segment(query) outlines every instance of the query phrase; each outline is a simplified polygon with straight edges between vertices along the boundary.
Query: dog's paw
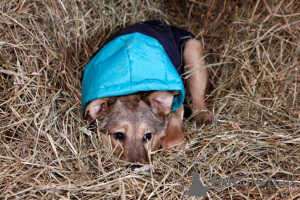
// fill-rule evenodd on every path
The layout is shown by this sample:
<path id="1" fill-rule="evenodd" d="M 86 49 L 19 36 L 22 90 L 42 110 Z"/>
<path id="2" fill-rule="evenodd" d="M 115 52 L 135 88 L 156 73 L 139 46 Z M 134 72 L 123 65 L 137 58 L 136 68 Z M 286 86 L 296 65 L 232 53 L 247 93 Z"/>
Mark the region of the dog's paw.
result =
<path id="1" fill-rule="evenodd" d="M 201 112 L 195 116 L 196 124 L 199 125 L 206 124 L 206 125 L 211 123 L 212 122 L 214 117 L 213 114 L 207 111 L 203 111 Z"/>
<path id="2" fill-rule="evenodd" d="M 184 135 L 182 131 L 180 130 L 176 130 L 178 131 L 170 132 L 166 135 L 166 136 L 162 138 L 161 145 L 162 148 L 169 151 L 174 149 L 180 146 L 184 140 Z"/>

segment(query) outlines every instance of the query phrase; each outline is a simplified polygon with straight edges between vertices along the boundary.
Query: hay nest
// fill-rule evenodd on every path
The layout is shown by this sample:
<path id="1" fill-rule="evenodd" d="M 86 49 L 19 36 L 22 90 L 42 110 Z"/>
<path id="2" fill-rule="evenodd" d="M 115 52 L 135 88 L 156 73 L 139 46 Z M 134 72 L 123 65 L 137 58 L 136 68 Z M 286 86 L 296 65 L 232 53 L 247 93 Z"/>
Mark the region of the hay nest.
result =
<path id="1" fill-rule="evenodd" d="M 0 87 L 0 199 L 174 199 L 193 198 L 186 195 L 192 182 L 191 173 L 197 171 L 203 184 L 209 187 L 209 192 L 204 196 L 195 197 L 201 199 L 300 199 L 300 102 L 300 78 L 299 71 L 300 33 L 300 4 L 297 0 L 271 1 L 264 0 L 228 1 L 214 0 L 202 1 L 198 0 L 180 1 L 171 0 L 166 2 L 137 0 L 133 1 L 63 1 L 38 0 L 18 1 L 2 0 L 0 4 Z M 121 167 L 122 162 L 113 158 L 110 150 L 104 147 L 96 127 L 91 127 L 81 118 L 81 78 L 83 69 L 93 52 L 112 34 L 126 25 L 149 19 L 160 19 L 172 24 L 192 31 L 203 44 L 207 54 L 207 62 L 210 69 L 213 88 L 210 98 L 211 105 L 210 110 L 215 114 L 214 122 L 207 126 L 197 128 L 192 120 L 185 121 L 186 140 L 180 148 L 172 152 L 160 151 L 155 152 L 151 170 L 138 173 L 134 173 Z M 243 182 L 232 185 L 235 176 Z M 221 182 L 214 177 L 219 177 L 226 181 Z"/>

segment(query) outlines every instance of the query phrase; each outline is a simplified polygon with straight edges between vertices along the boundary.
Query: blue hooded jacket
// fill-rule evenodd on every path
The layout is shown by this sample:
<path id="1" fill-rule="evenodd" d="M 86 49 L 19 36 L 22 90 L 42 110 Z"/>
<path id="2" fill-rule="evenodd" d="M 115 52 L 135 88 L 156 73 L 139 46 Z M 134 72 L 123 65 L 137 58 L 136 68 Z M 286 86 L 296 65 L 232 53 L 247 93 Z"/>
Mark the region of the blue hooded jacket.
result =
<path id="1" fill-rule="evenodd" d="M 185 92 L 183 84 L 180 75 L 182 72 L 182 61 L 181 51 L 185 41 L 194 37 L 191 33 L 179 28 L 169 26 L 163 22 L 156 20 L 136 24 L 121 30 L 108 40 L 105 45 L 96 52 L 85 68 L 82 85 L 82 108 L 84 109 L 88 102 L 100 98 L 130 94 L 142 91 L 154 91 L 158 90 L 163 91 L 179 91 L 179 94 L 174 97 L 172 111 L 176 110 L 183 104 Z"/>

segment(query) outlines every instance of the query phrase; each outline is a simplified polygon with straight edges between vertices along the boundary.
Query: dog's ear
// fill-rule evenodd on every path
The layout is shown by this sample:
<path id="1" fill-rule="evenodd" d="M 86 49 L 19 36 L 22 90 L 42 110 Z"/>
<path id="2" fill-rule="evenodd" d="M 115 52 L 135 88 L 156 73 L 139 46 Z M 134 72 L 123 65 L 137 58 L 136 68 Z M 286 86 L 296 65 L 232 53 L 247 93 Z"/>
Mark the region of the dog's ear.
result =
<path id="1" fill-rule="evenodd" d="M 171 112 L 172 108 L 174 95 L 178 94 L 178 92 L 177 91 L 173 92 L 167 91 L 155 91 L 145 98 L 147 104 L 149 102 L 152 109 L 152 112 L 162 117 L 165 117 Z"/>
<path id="2" fill-rule="evenodd" d="M 84 119 L 93 120 L 97 118 L 100 119 L 106 115 L 109 112 L 111 104 L 115 103 L 116 99 L 114 98 L 100 98 L 102 99 L 97 99 L 90 102 L 89 102 L 84 111 Z"/>

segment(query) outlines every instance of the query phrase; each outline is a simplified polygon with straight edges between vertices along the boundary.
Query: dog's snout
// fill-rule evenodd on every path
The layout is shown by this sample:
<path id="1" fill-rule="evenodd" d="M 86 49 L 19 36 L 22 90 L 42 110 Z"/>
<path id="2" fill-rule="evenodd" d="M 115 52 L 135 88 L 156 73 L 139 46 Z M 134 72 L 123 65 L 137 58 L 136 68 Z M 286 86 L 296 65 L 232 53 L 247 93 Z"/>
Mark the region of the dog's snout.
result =
<path id="1" fill-rule="evenodd" d="M 138 165 L 132 164 L 134 165 L 127 165 L 126 167 L 127 169 L 136 170 L 134 169 L 139 168 L 142 166 Z"/>

